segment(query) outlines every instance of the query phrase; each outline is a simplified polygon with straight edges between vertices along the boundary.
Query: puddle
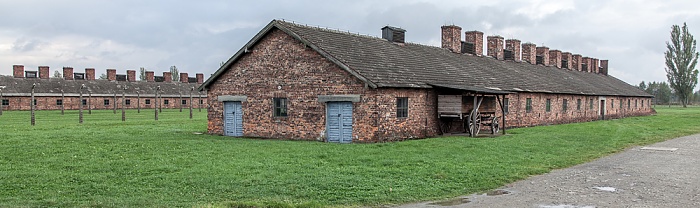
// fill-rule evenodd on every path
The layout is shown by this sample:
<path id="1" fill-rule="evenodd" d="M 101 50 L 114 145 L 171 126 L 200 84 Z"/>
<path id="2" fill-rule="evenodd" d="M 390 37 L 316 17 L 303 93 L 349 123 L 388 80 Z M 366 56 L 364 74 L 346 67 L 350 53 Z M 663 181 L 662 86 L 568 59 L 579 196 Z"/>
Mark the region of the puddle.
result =
<path id="1" fill-rule="evenodd" d="M 494 196 L 510 194 L 510 192 L 505 190 L 492 190 L 494 191 L 487 192 L 486 195 L 489 196 Z"/>
<path id="2" fill-rule="evenodd" d="M 616 190 L 616 188 L 612 187 L 592 187 L 594 188 L 602 191 L 615 192 Z"/>
<path id="3" fill-rule="evenodd" d="M 583 206 L 565 205 L 541 205 L 538 207 L 543 208 L 595 208 L 595 206 Z"/>
<path id="4" fill-rule="evenodd" d="M 639 149 L 642 150 L 646 150 L 663 151 L 670 151 L 672 152 L 678 150 L 678 148 L 661 147 L 643 147 Z"/>
<path id="5" fill-rule="evenodd" d="M 450 206 L 453 206 L 467 203 L 472 202 L 467 198 L 455 198 L 457 199 L 453 199 L 444 201 L 430 203 L 430 205 Z"/>

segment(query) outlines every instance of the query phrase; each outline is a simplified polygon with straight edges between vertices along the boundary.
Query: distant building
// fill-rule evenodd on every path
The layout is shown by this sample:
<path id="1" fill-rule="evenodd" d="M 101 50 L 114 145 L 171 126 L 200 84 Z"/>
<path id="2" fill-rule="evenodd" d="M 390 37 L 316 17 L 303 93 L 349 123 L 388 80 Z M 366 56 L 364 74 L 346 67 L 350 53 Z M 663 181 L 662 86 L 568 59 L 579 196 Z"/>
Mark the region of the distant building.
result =
<path id="1" fill-rule="evenodd" d="M 194 77 L 188 77 L 188 73 L 180 73 L 180 80 L 173 82 L 170 72 L 163 72 L 163 76 L 154 76 L 154 72 L 150 71 L 146 72 L 147 81 L 136 81 L 136 70 L 127 70 L 127 74 L 117 74 L 115 69 L 106 69 L 107 79 L 95 79 L 95 68 L 86 68 L 84 73 L 75 73 L 71 67 L 63 67 L 63 78 L 49 77 L 49 66 L 39 66 L 37 71 L 25 71 L 23 65 L 13 65 L 13 76 L 6 76 L 0 75 L 0 103 L 3 110 L 31 110 L 31 89 L 34 84 L 35 105 L 37 110 L 59 110 L 63 108 L 67 110 L 78 110 L 81 104 L 80 95 L 81 89 L 83 96 L 82 102 L 84 109 L 112 109 L 116 108 L 121 109 L 123 104 L 126 109 L 149 108 L 155 108 L 157 104 L 164 108 L 189 108 L 190 104 L 194 108 L 206 108 L 206 95 L 196 89 L 204 80 L 204 74 L 198 74 Z M 159 87 L 158 95 L 161 100 L 157 100 L 155 96 Z M 190 91 L 194 100 L 190 101 Z M 121 99 L 123 93 L 125 98 Z"/>
<path id="2" fill-rule="evenodd" d="M 326 141 L 331 142 L 378 142 L 430 137 L 446 133 L 467 132 L 473 128 L 468 124 L 481 124 L 485 131 L 489 122 L 500 122 L 498 129 L 506 127 L 519 127 L 577 122 L 654 114 L 651 104 L 652 96 L 608 74 L 608 61 L 550 49 L 512 39 L 506 40 L 499 36 L 487 36 L 487 55 L 483 55 L 483 32 L 468 30 L 462 40 L 462 28 L 452 25 L 442 26 L 442 48 L 405 42 L 406 30 L 389 26 L 384 27 L 380 38 L 274 20 L 258 33 L 223 65 L 199 88 L 207 91 L 210 104 L 208 133 L 221 135 Z M 483 123 L 471 122 L 480 115 Z M 476 105 L 479 113 L 473 113 Z"/>

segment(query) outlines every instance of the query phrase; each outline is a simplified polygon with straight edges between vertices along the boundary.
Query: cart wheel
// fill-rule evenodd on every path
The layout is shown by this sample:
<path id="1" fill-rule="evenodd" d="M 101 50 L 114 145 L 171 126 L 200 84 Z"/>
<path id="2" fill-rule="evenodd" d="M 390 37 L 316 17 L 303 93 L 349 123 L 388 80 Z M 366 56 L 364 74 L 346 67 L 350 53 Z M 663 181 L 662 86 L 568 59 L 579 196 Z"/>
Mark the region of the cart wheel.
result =
<path id="1" fill-rule="evenodd" d="M 470 135 L 470 136 L 474 137 L 474 136 L 478 135 L 481 127 L 481 115 L 479 114 L 476 115 L 476 119 L 472 121 L 471 118 L 471 113 L 467 120 L 468 126 L 468 131 Z M 476 127 L 475 132 L 472 127 L 475 125 L 476 125 Z"/>
<path id="2" fill-rule="evenodd" d="M 495 116 L 492 120 L 491 127 L 491 133 L 494 134 L 498 133 L 500 128 L 500 126 L 498 122 L 498 118 L 496 117 Z"/>

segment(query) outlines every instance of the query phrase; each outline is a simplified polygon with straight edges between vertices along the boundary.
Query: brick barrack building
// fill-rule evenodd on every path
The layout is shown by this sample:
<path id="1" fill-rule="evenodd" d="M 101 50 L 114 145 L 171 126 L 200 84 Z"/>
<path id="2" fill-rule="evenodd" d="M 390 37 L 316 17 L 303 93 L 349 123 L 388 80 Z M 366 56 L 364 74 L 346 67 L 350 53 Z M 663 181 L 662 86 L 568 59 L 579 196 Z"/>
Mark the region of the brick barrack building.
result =
<path id="1" fill-rule="evenodd" d="M 127 70 L 127 74 L 118 74 L 116 69 L 106 69 L 107 79 L 95 79 L 95 68 L 86 68 L 84 73 L 75 73 L 72 67 L 63 67 L 63 78 L 54 78 L 49 76 L 50 70 L 48 66 L 39 66 L 37 71 L 25 70 L 24 65 L 13 65 L 13 76 L 0 75 L 0 102 L 3 110 L 30 110 L 32 85 L 34 85 L 35 106 L 37 110 L 79 110 L 81 102 L 80 97 L 81 90 L 83 95 L 83 109 L 112 109 L 117 108 L 138 109 L 156 108 L 156 103 L 162 108 L 189 108 L 190 104 L 194 108 L 206 108 L 206 94 L 195 89 L 204 81 L 204 75 L 200 73 L 193 77 L 189 77 L 187 73 L 179 73 L 180 79 L 173 82 L 171 72 L 163 72 L 163 76 L 154 76 L 154 72 L 146 71 L 146 81 L 136 81 L 136 70 Z M 190 93 L 192 93 L 193 100 L 190 102 Z M 155 100 L 157 91 L 159 100 Z"/>
<path id="2" fill-rule="evenodd" d="M 475 129 L 488 130 L 487 124 L 499 121 L 496 129 L 577 122 L 654 114 L 650 105 L 652 96 L 608 74 L 608 61 L 550 49 L 546 47 L 497 36 L 486 36 L 487 55 L 483 55 L 484 37 L 481 31 L 467 31 L 462 40 L 462 29 L 456 25 L 441 26 L 442 46 L 437 47 L 405 42 L 405 29 L 388 26 L 382 28 L 382 38 L 374 37 L 303 25 L 274 19 L 250 40 L 201 86 L 199 90 L 208 90 L 208 133 L 221 135 L 343 142 L 378 142 L 430 137 L 446 133 L 471 132 Z"/>

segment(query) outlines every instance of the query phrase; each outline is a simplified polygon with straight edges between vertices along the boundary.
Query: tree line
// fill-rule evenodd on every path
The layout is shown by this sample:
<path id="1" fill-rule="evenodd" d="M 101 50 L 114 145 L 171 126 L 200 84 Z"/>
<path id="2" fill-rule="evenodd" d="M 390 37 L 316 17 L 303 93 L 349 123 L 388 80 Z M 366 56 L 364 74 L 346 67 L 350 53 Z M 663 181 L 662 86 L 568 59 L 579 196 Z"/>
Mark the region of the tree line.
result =
<path id="1" fill-rule="evenodd" d="M 666 82 L 655 82 L 657 81 L 647 82 L 643 81 L 636 86 L 642 90 L 654 96 L 653 104 L 660 105 L 678 104 L 682 104 L 681 98 L 671 86 Z M 688 100 L 687 104 L 700 104 L 700 90 L 699 90 L 687 96 Z"/>

